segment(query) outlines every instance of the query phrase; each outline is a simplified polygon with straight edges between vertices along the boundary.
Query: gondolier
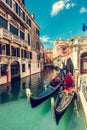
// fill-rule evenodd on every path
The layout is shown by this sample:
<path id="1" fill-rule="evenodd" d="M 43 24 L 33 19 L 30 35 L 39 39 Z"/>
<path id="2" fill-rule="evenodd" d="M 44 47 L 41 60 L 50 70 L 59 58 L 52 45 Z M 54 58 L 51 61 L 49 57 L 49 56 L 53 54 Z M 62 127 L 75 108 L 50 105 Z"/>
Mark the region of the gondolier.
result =
<path id="1" fill-rule="evenodd" d="M 69 71 L 67 75 L 64 79 L 64 90 L 59 93 L 57 98 L 56 101 L 55 105 L 54 106 L 54 112 L 56 123 L 57 125 L 59 122 L 59 121 L 67 109 L 69 105 L 70 105 L 72 101 L 75 97 L 75 90 L 74 92 L 72 88 L 73 84 L 73 80 L 72 75 Z"/>
<path id="2" fill-rule="evenodd" d="M 67 94 L 67 92 L 71 92 L 72 91 L 73 83 L 73 78 L 71 72 L 68 72 L 67 76 L 64 78 L 64 83 L 65 87 L 64 90 Z"/>

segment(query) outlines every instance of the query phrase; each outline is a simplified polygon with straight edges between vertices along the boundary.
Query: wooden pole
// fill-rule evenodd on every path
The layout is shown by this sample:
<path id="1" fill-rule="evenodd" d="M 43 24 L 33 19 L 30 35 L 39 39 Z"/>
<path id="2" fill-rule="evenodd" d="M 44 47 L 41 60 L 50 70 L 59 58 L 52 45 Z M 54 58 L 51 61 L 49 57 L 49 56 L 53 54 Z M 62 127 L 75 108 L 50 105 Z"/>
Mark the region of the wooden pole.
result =
<path id="1" fill-rule="evenodd" d="M 6 85 L 8 88 L 9 78 L 9 72 L 7 68 L 6 73 Z"/>
<path id="2" fill-rule="evenodd" d="M 75 89 L 77 93 L 78 90 L 78 71 L 76 71 L 75 74 Z"/>

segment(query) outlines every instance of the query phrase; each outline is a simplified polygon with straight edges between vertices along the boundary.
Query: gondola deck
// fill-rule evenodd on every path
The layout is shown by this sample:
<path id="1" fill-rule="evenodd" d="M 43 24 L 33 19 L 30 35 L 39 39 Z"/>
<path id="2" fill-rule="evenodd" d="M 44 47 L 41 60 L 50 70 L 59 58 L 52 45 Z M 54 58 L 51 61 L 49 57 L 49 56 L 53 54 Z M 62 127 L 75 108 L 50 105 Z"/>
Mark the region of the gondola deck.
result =
<path id="1" fill-rule="evenodd" d="M 71 92 L 67 94 L 64 92 L 62 92 L 58 95 L 57 100 L 58 101 L 56 101 L 54 109 L 55 115 L 56 124 L 58 124 L 59 121 L 68 107 L 71 103 L 75 96 L 75 92 Z"/>

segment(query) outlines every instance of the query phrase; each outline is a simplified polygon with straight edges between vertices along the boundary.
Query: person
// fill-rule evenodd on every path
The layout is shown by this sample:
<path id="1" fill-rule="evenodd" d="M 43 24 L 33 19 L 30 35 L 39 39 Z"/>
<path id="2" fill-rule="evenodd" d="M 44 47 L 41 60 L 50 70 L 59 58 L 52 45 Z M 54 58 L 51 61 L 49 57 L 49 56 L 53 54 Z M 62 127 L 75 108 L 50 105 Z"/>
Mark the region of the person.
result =
<path id="1" fill-rule="evenodd" d="M 64 89 L 65 93 L 67 93 L 72 92 L 73 84 L 73 77 L 71 72 L 68 72 L 66 77 L 64 78 L 64 82 L 65 88 Z"/>

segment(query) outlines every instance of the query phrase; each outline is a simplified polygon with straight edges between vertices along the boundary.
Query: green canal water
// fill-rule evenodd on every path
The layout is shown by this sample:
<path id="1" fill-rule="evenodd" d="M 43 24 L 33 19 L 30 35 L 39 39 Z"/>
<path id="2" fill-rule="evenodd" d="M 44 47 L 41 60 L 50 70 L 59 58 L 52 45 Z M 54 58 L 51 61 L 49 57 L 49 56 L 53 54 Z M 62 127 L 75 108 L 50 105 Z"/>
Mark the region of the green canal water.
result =
<path id="1" fill-rule="evenodd" d="M 87 130 L 83 115 L 81 107 L 81 104 L 79 103 L 77 109 L 76 108 L 74 104 L 74 100 L 67 110 L 61 119 L 58 125 L 57 126 L 55 122 L 53 110 L 51 104 L 51 98 L 50 98 L 36 108 L 31 108 L 28 97 L 26 95 L 26 88 L 29 88 L 32 92 L 32 93 L 36 94 L 43 90 L 43 89 L 56 74 L 54 71 L 52 71 L 48 70 L 48 71 L 41 73 L 33 75 L 31 78 L 27 77 L 21 80 L 20 82 L 17 80 L 8 86 L 10 87 L 8 88 L 7 89 L 5 85 L 0 86 L 0 130 Z M 54 95 L 54 99 L 56 96 L 57 95 Z"/>

